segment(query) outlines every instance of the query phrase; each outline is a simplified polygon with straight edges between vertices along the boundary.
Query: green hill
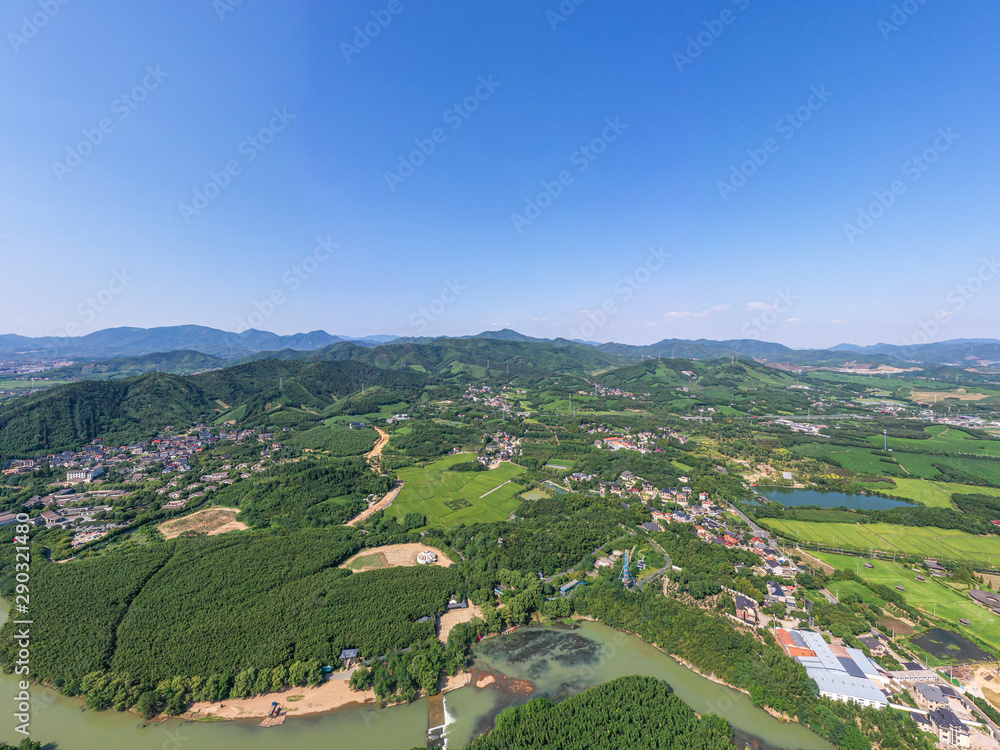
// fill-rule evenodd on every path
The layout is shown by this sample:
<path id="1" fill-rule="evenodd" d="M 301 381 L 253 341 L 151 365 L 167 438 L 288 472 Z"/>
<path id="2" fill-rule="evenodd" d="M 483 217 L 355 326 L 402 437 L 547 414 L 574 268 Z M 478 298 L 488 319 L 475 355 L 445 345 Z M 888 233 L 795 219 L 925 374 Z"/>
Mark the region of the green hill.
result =
<path id="1" fill-rule="evenodd" d="M 0 410 L 0 458 L 76 448 L 100 436 L 109 444 L 121 444 L 147 437 L 156 426 L 190 423 L 209 409 L 205 394 L 195 385 L 180 376 L 164 374 L 151 374 L 134 378 L 102 382 L 90 381 L 67 385 L 5 404 Z"/>

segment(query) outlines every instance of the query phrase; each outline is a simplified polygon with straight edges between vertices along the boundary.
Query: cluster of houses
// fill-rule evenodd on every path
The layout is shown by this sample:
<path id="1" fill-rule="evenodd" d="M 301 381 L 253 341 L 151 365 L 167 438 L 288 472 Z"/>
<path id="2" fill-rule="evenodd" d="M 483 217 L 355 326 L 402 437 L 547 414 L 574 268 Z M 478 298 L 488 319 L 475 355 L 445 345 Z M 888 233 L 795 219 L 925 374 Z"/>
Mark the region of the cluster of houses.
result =
<path id="1" fill-rule="evenodd" d="M 90 483 L 114 467 L 127 467 L 132 470 L 124 478 L 133 481 L 144 479 L 152 464 L 162 464 L 162 473 L 190 470 L 190 457 L 204 450 L 219 439 L 243 440 L 250 436 L 257 437 L 253 431 L 245 431 L 228 433 L 224 431 L 217 437 L 203 424 L 199 424 L 195 434 L 183 435 L 164 434 L 154 439 L 123 446 L 108 447 L 98 438 L 78 451 L 70 451 L 9 462 L 4 470 L 4 474 L 32 472 L 47 466 L 54 468 L 63 467 L 67 469 L 67 481 L 71 483 Z"/>
<path id="2" fill-rule="evenodd" d="M 651 397 L 651 393 L 637 394 L 631 393 L 618 388 L 604 386 L 600 384 L 594 383 L 590 395 L 601 397 L 613 397 L 632 400 L 643 400 Z"/>
<path id="3" fill-rule="evenodd" d="M 612 495 L 623 498 L 637 498 L 645 504 L 654 499 L 687 505 L 692 491 L 690 487 L 661 489 L 642 477 L 636 475 L 630 471 L 624 471 L 619 476 L 618 481 L 607 482 L 601 479 L 598 483 L 598 490 L 603 496 Z M 575 474 L 570 477 L 576 481 L 587 481 L 594 477 L 584 474 Z M 682 477 L 678 480 L 682 482 L 690 481 L 689 477 Z"/>
<path id="4" fill-rule="evenodd" d="M 41 513 L 31 518 L 31 523 L 48 529 L 57 528 L 77 528 L 86 523 L 92 522 L 98 513 L 113 511 L 112 505 L 94 504 L 95 501 L 116 499 L 130 494 L 123 491 L 112 490 L 77 493 L 72 489 L 66 488 L 45 496 L 35 496 L 24 502 L 22 512 L 26 513 L 39 508 L 46 508 Z M 73 539 L 73 546 L 77 546 L 107 533 L 115 528 L 119 528 L 122 524 L 105 523 L 97 526 L 90 526 L 78 530 Z M 13 512 L 0 513 L 0 528 L 16 523 L 17 513 Z"/>
<path id="5" fill-rule="evenodd" d="M 665 437 L 674 438 L 683 444 L 687 442 L 687 438 L 672 430 L 662 427 L 654 431 L 648 430 L 640 431 L 634 434 L 629 429 L 615 429 L 600 425 L 581 425 L 581 429 L 592 435 L 605 435 L 606 437 L 595 439 L 594 446 L 598 448 L 604 448 L 615 451 L 620 450 L 634 450 L 642 453 L 653 452 L 662 453 L 664 449 L 657 447 L 656 443 Z"/>
<path id="6" fill-rule="evenodd" d="M 799 432 L 820 437 L 831 437 L 828 435 L 823 435 L 820 431 L 827 428 L 827 425 L 821 424 L 806 423 L 796 422 L 790 419 L 784 418 L 778 418 L 765 423 L 767 424 L 785 427 L 794 432 Z"/>
<path id="7" fill-rule="evenodd" d="M 501 461 L 508 461 L 521 454 L 520 439 L 503 431 L 486 435 L 490 440 L 482 449 L 479 459 L 485 464 Z"/>
<path id="8" fill-rule="evenodd" d="M 490 386 L 479 386 L 468 384 L 464 397 L 474 402 L 481 403 L 485 406 L 499 409 L 506 413 L 511 412 L 512 408 L 511 404 L 505 398 L 503 394 L 494 394 Z"/>

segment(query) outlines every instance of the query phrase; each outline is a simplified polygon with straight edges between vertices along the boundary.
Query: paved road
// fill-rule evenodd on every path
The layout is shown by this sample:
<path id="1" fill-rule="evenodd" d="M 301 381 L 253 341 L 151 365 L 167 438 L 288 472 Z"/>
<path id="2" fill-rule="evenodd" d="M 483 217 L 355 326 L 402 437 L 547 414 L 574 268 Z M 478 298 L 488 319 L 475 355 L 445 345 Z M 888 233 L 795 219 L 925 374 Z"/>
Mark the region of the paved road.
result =
<path id="1" fill-rule="evenodd" d="M 831 592 L 824 588 L 820 590 L 828 599 L 831 604 L 836 604 L 838 600 Z"/>
<path id="2" fill-rule="evenodd" d="M 748 524 L 754 535 L 763 537 L 769 540 L 768 544 L 771 545 L 771 533 L 768 531 L 760 527 L 741 511 L 732 504 L 728 504 L 729 509 L 740 517 L 744 522 Z"/>

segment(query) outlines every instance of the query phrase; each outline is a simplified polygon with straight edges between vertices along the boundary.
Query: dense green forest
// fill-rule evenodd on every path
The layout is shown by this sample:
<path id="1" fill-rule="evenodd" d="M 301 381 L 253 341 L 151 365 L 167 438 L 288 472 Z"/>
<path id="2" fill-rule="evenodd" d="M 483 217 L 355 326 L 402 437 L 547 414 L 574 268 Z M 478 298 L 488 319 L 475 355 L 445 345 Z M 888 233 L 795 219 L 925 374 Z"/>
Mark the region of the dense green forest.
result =
<path id="1" fill-rule="evenodd" d="M 190 696 L 207 689 L 208 680 L 225 699 L 234 679 L 245 670 L 291 669 L 295 665 L 334 664 L 342 648 L 359 648 L 366 658 L 390 654 L 434 636 L 434 621 L 417 622 L 421 617 L 443 611 L 450 597 L 462 589 L 459 570 L 439 567 L 394 568 L 355 574 L 335 566 L 361 548 L 361 533 L 349 529 L 268 532 L 226 537 L 198 537 L 151 544 L 111 555 L 103 555 L 65 565 L 46 563 L 35 565 L 32 575 L 32 608 L 47 613 L 33 628 L 33 676 L 54 684 L 70 694 L 96 695 L 98 705 L 130 704 L 165 680 L 179 679 Z M 12 625 L 2 630 L 3 663 L 13 663 Z"/>
<path id="2" fill-rule="evenodd" d="M 628 676 L 595 687 L 555 705 L 541 698 L 503 712 L 498 718 L 494 729 L 471 744 L 468 750 L 527 750 L 533 748 L 552 750 L 630 749 L 643 750 L 671 750 L 678 747 L 687 750 L 733 750 L 733 729 L 721 718 L 711 715 L 699 718 L 690 707 L 674 695 L 666 683 L 650 677 Z"/>
<path id="3" fill-rule="evenodd" d="M 340 525 L 368 507 L 364 499 L 369 494 L 385 494 L 393 485 L 394 477 L 374 473 L 362 458 L 337 461 L 313 459 L 277 466 L 258 476 L 221 488 L 214 496 L 214 503 L 221 505 L 233 504 L 241 509 L 240 520 L 255 528 L 276 525 L 290 527 Z"/>
<path id="4" fill-rule="evenodd" d="M 373 448 L 378 438 L 378 434 L 375 429 L 368 427 L 364 429 L 352 429 L 344 425 L 324 425 L 309 428 L 288 438 L 285 442 L 298 447 L 327 452 L 332 456 L 337 457 L 358 456 L 366 453 Z"/>

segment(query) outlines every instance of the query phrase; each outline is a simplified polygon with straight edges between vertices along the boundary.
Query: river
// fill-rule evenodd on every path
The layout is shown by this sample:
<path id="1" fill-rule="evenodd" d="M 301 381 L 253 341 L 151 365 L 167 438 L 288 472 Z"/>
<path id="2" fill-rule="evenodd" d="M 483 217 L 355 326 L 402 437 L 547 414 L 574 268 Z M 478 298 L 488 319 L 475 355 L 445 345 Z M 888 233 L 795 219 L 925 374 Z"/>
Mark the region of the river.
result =
<path id="1" fill-rule="evenodd" d="M 535 689 L 532 695 L 510 692 L 498 683 L 479 690 L 472 685 L 447 694 L 444 704 L 452 722 L 447 729 L 448 747 L 458 749 L 489 727 L 499 709 L 537 697 L 563 697 L 627 674 L 645 674 L 666 680 L 680 697 L 699 713 L 714 712 L 733 724 L 740 737 L 763 749 L 833 750 L 832 746 L 800 725 L 783 723 L 755 707 L 745 695 L 699 676 L 637 638 L 597 623 L 582 622 L 577 629 L 532 627 L 487 640 L 474 648 L 476 674 L 487 672 L 520 680 L 531 680 Z M 425 744 L 428 710 L 426 699 L 381 710 L 358 705 L 321 715 L 293 717 L 277 728 L 260 728 L 257 721 L 235 722 L 183 722 L 177 718 L 143 727 L 143 721 L 131 713 L 82 711 L 82 700 L 61 696 L 57 692 L 35 685 L 30 690 L 32 696 L 31 739 L 58 744 L 60 750 L 96 750 L 114 746 L 134 750 L 269 750 L 277 744 L 285 750 L 309 750 L 331 744 L 356 750 L 405 750 Z M 0 678 L 0 701 L 11 708 L 18 680 L 13 674 Z M 14 731 L 13 712 L 12 708 L 0 721 L 0 739 L 16 743 L 23 737 Z M 0 622 L 6 619 L 4 602 Z"/>

